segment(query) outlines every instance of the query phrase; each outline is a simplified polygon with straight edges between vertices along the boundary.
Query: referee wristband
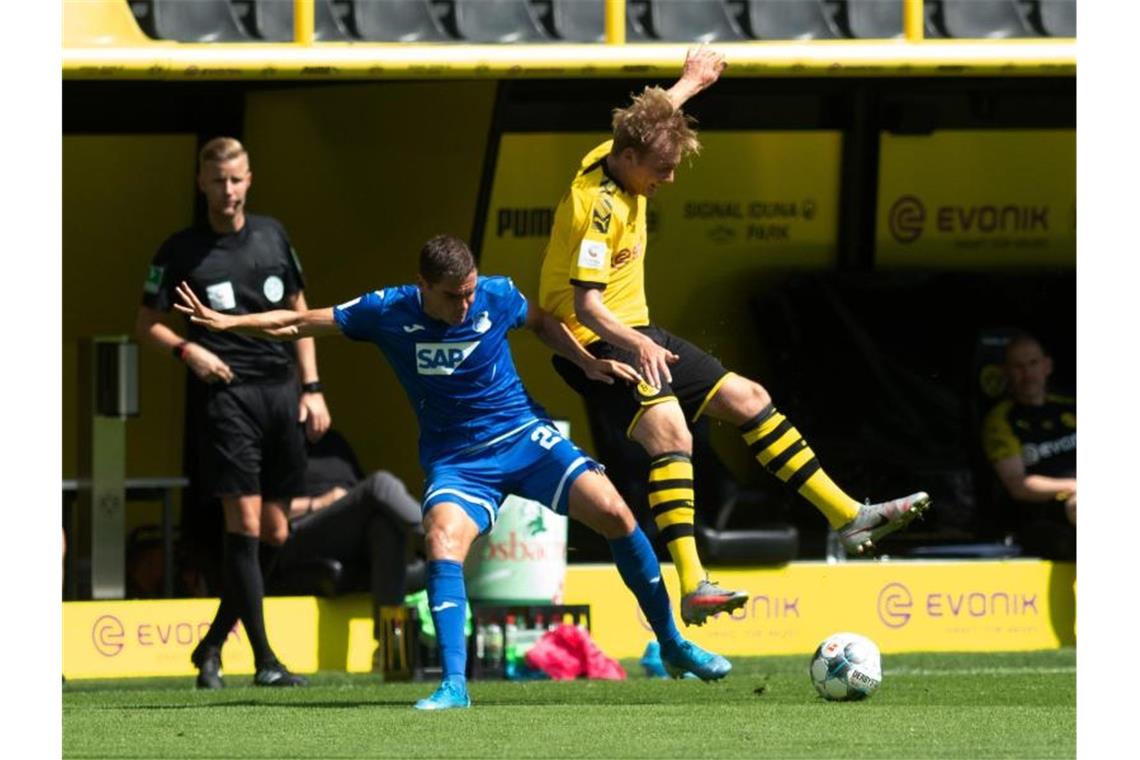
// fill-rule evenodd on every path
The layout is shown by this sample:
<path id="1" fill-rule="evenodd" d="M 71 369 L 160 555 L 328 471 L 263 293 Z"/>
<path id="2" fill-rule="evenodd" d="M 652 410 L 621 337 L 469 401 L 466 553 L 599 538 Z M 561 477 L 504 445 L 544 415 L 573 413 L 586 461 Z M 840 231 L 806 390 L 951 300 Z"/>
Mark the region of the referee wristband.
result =
<path id="1" fill-rule="evenodd" d="M 318 393 L 322 392 L 322 384 L 318 381 L 301 384 L 301 389 L 302 393 Z"/>
<path id="2" fill-rule="evenodd" d="M 172 352 L 175 357 L 180 360 L 184 360 L 185 358 L 186 351 L 189 341 L 183 341 L 172 347 Z"/>

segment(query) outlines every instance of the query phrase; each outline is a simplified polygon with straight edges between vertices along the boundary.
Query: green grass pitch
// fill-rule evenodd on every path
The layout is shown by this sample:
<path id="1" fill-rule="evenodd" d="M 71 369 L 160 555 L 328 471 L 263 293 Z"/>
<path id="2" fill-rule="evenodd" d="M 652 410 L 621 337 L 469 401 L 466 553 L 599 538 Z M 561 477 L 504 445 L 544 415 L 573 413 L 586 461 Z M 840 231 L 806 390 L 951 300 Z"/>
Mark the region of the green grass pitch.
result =
<path id="1" fill-rule="evenodd" d="M 986 654 L 900 654 L 884 656 L 884 685 L 872 699 L 858 703 L 827 703 L 816 696 L 807 674 L 808 656 L 734 658 L 734 672 L 722 683 L 645 679 L 634 661 L 624 662 L 631 679 L 624 682 L 472 682 L 472 710 L 422 714 L 410 708 L 412 701 L 431 692 L 434 683 L 379 683 L 374 676 L 318 673 L 307 688 L 286 690 L 254 689 L 248 676 L 229 676 L 225 691 L 195 692 L 192 678 L 70 682 L 63 686 L 63 758 L 77 758 L 639 758 L 1027 758 L 1076 756 L 1076 655 L 1074 649 L 1046 652 Z"/>

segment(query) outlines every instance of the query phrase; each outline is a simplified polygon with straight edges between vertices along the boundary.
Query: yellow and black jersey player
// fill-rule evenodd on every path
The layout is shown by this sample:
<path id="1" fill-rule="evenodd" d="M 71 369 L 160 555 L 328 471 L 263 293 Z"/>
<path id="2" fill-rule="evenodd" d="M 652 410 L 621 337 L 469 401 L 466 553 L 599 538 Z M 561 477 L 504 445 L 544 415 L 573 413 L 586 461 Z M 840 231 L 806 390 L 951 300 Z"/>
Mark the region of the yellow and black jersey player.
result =
<path id="1" fill-rule="evenodd" d="M 628 105 L 613 112 L 613 138 L 590 151 L 558 206 L 542 266 L 539 295 L 542 307 L 560 317 L 594 356 L 619 359 L 638 369 L 643 380 L 634 387 L 590 382 L 570 364 L 554 358 L 555 369 L 597 412 L 626 426 L 627 436 L 641 445 L 650 456 L 648 499 L 656 525 L 679 573 L 682 619 L 687 624 L 703 624 L 709 616 L 743 607 L 748 597 L 745 592 L 726 590 L 707 578 L 696 550 L 693 525 L 694 509 L 691 423 L 704 414 L 736 425 L 759 463 L 819 508 L 850 551 L 860 554 L 928 508 L 931 499 L 923 492 L 877 504 L 861 506 L 830 479 L 799 432 L 775 408 L 766 390 L 754 381 L 725 369 L 714 356 L 651 323 L 644 283 L 646 253 L 646 201 L 661 184 L 671 183 L 681 160 L 700 151 L 693 120 L 680 109 L 687 100 L 715 83 L 726 66 L 723 55 L 702 47 L 688 51 L 680 79 L 668 90 L 649 86 Z"/>

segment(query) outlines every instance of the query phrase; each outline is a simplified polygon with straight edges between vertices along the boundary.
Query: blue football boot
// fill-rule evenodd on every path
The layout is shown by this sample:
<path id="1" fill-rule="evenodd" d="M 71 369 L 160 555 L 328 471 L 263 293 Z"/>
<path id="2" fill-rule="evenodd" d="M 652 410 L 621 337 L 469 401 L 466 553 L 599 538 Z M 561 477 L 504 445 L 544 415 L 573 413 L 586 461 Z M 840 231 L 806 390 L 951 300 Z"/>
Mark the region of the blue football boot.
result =
<path id="1" fill-rule="evenodd" d="M 674 678 L 680 678 L 690 672 L 705 681 L 718 680 L 724 677 L 731 671 L 732 665 L 726 658 L 703 649 L 689 641 L 682 639 L 675 642 L 668 642 L 661 645 L 661 656 L 667 671 Z"/>
<path id="2" fill-rule="evenodd" d="M 440 685 L 432 695 L 415 703 L 414 708 L 420 710 L 440 710 L 464 708 L 469 708 L 471 704 L 467 691 L 465 678 L 452 676 L 441 681 Z"/>

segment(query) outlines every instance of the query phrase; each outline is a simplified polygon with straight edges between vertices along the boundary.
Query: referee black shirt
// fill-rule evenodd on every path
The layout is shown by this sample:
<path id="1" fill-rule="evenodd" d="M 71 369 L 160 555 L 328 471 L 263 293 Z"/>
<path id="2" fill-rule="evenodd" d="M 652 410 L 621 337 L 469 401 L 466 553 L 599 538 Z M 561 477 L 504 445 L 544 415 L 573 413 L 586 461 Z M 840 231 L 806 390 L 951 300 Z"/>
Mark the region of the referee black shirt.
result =
<path id="1" fill-rule="evenodd" d="M 242 229 L 234 233 L 218 234 L 207 224 L 197 225 L 174 234 L 164 242 L 152 261 L 144 288 L 142 304 L 152 309 L 168 313 L 177 299 L 175 288 L 182 281 L 187 282 L 201 301 L 219 312 L 238 315 L 288 308 L 286 298 L 303 290 L 304 282 L 298 258 L 282 225 L 271 217 L 247 214 Z M 279 380 L 289 375 L 296 354 L 290 344 L 224 332 L 213 332 L 187 319 L 187 339 L 210 350 L 228 365 L 234 373 L 234 383 Z"/>

